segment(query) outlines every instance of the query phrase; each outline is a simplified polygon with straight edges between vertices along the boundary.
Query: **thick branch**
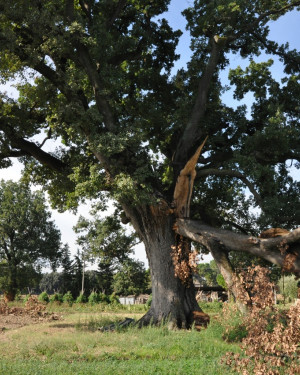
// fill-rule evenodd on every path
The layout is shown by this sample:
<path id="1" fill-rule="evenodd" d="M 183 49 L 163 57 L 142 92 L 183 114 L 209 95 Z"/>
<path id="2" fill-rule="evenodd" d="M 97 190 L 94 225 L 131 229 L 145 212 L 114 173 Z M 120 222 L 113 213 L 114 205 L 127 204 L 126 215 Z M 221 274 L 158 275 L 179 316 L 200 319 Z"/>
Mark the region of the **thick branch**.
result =
<path id="1" fill-rule="evenodd" d="M 208 249 L 211 247 L 212 240 L 222 251 L 234 251 L 245 252 L 264 259 L 283 268 L 286 260 L 286 254 L 281 250 L 283 246 L 289 246 L 293 245 L 293 253 L 295 257 L 293 264 L 293 272 L 300 275 L 300 228 L 297 229 L 284 236 L 265 239 L 248 236 L 221 229 L 208 226 L 196 221 L 183 219 L 176 219 L 175 232 L 192 240 L 200 243 Z"/>
<path id="2" fill-rule="evenodd" d="M 300 162 L 300 153 L 294 152 L 290 150 L 290 151 L 283 154 L 273 155 L 269 156 L 264 154 L 264 152 L 258 150 L 254 152 L 254 156 L 259 163 L 262 164 L 276 165 L 278 163 L 283 163 L 287 161 L 288 160 L 296 160 Z"/>
<path id="3" fill-rule="evenodd" d="M 96 104 L 98 108 L 100 113 L 104 116 L 104 122 L 106 126 L 109 131 L 115 132 L 116 128 L 113 114 L 108 102 L 105 97 L 101 93 L 101 88 L 102 90 L 100 79 L 98 74 L 96 65 L 94 64 L 87 48 L 79 42 L 78 42 L 76 46 L 78 54 L 79 59 L 87 74 L 92 85 L 96 101 Z"/>
<path id="4" fill-rule="evenodd" d="M 46 152 L 41 149 L 34 143 L 21 138 L 15 138 L 12 143 L 13 143 L 12 146 L 18 148 L 24 153 L 33 157 L 41 163 L 56 171 L 61 172 L 65 171 L 68 167 L 67 165 L 58 159 Z"/>
<path id="5" fill-rule="evenodd" d="M 174 158 L 174 162 L 175 168 L 178 168 L 178 172 L 182 169 L 189 157 L 190 151 L 194 146 L 197 141 L 201 136 L 200 126 L 199 128 L 200 121 L 204 115 L 205 112 L 209 89 L 213 75 L 216 70 L 220 54 L 221 47 L 218 44 L 213 38 L 212 42 L 212 48 L 211 52 L 210 57 L 205 70 L 199 82 L 195 103 L 189 120 L 182 137 L 177 147 Z"/>
<path id="6" fill-rule="evenodd" d="M 28 153 L 20 150 L 9 150 L 9 151 L 4 153 L 0 153 L 0 160 L 10 158 L 15 158 L 22 157 L 28 155 Z"/>

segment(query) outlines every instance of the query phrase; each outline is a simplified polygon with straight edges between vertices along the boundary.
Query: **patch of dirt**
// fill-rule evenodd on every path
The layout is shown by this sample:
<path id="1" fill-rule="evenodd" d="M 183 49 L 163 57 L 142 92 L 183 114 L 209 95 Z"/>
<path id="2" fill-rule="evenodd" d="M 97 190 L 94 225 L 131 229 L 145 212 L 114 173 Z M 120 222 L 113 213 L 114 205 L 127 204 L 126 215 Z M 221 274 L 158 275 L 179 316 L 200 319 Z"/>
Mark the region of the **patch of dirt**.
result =
<path id="1" fill-rule="evenodd" d="M 46 306 L 39 302 L 36 296 L 30 296 L 24 307 L 9 307 L 5 301 L 3 300 L 0 301 L 0 333 L 12 329 L 16 329 L 28 325 L 48 321 L 61 320 L 61 317 L 59 315 L 52 313 L 45 312 Z"/>

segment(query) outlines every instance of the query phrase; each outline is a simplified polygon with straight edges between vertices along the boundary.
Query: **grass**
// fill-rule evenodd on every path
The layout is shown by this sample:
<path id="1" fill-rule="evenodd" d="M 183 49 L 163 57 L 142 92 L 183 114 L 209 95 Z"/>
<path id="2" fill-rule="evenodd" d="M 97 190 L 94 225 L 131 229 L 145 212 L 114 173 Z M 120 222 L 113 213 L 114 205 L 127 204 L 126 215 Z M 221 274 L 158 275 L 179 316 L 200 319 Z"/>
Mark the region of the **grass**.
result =
<path id="1" fill-rule="evenodd" d="M 221 375 L 234 374 L 220 363 L 221 357 L 228 351 L 239 352 L 237 344 L 228 344 L 222 340 L 223 328 L 214 318 L 208 329 L 198 332 L 194 330 L 188 331 L 169 331 L 166 326 L 154 327 L 121 329 L 114 332 L 100 332 L 97 328 L 104 325 L 121 320 L 127 317 L 137 319 L 144 313 L 126 310 L 122 310 L 111 312 L 95 311 L 95 307 L 84 306 L 85 311 L 77 312 L 73 305 L 72 313 L 65 311 L 64 320 L 28 326 L 15 330 L 8 331 L 0 337 L 1 358 L 0 363 L 0 375 L 97 375 L 123 374 L 168 375 L 182 374 L 189 375 Z"/>

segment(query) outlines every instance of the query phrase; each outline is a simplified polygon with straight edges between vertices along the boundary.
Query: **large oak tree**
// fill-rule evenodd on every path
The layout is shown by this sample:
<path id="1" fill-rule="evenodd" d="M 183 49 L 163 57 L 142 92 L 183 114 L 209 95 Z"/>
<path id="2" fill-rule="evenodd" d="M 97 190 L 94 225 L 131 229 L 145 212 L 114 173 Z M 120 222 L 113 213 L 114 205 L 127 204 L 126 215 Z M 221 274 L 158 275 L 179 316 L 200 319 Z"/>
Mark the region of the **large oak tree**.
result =
<path id="1" fill-rule="evenodd" d="M 174 232 L 175 219 L 177 232 L 194 239 L 212 253 L 227 282 L 231 284 L 232 273 L 228 251 L 251 251 L 294 272 L 299 272 L 299 229 L 286 236 L 287 241 L 236 235 L 237 231 L 247 231 L 250 206 L 259 206 L 262 212 L 257 221 L 257 228 L 274 226 L 294 229 L 299 223 L 299 184 L 290 177 L 287 161 L 300 159 L 299 132 L 299 53 L 269 39 L 269 24 L 291 10 L 297 11 L 300 0 L 241 0 L 230 2 L 223 0 L 196 0 L 184 13 L 191 38 L 192 56 L 186 69 L 181 69 L 172 76 L 171 70 L 177 58 L 175 48 L 182 31 L 173 31 L 161 14 L 167 10 L 169 1 L 163 0 L 0 0 L 0 67 L 3 80 L 22 75 L 23 81 L 18 86 L 19 98 L 14 100 L 2 94 L 0 129 L 2 167 L 8 166 L 9 158 L 18 157 L 24 162 L 28 175 L 46 187 L 55 206 L 64 209 L 73 207 L 79 198 L 90 197 L 101 199 L 109 197 L 117 201 L 145 246 L 151 271 L 153 296 L 151 308 L 143 319 L 145 323 L 151 319 L 155 322 L 167 317 L 178 326 L 190 326 L 194 309 L 199 311 L 191 281 L 190 242 Z M 252 59 L 247 70 L 239 68 L 230 72 L 231 85 L 235 85 L 235 96 L 238 100 L 250 91 L 255 95 L 250 118 L 244 105 L 232 109 L 221 102 L 224 89 L 220 80 L 220 71 L 229 66 L 233 53 Z M 255 63 L 255 58 L 261 51 L 279 58 L 284 66 L 284 79 L 277 83 L 270 71 L 271 61 Z M 61 146 L 49 152 L 49 139 L 59 141 Z M 197 230 L 188 217 L 201 220 L 205 223 Z M 230 233 L 221 231 L 220 227 L 232 229 Z M 38 142 L 44 131 L 45 139 Z"/>

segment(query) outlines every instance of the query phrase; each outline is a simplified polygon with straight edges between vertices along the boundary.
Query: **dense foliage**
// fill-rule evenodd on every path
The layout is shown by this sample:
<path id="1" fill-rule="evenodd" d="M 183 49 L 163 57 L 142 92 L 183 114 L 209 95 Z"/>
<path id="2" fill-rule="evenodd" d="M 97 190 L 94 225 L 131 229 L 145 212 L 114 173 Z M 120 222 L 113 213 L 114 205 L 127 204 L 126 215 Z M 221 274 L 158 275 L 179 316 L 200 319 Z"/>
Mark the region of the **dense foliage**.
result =
<path id="1" fill-rule="evenodd" d="M 45 197 L 40 191 L 31 192 L 30 187 L 25 184 L 2 180 L 0 183 L 0 246 L 1 288 L 6 294 L 8 299 L 13 299 L 18 291 L 30 285 L 37 284 L 39 277 L 40 270 L 42 266 L 49 265 L 55 268 L 61 255 L 60 231 L 56 227 L 54 223 L 51 219 L 51 215 L 45 203 Z"/>

